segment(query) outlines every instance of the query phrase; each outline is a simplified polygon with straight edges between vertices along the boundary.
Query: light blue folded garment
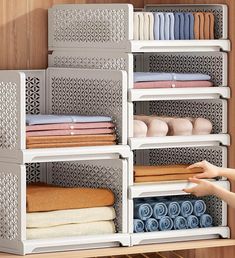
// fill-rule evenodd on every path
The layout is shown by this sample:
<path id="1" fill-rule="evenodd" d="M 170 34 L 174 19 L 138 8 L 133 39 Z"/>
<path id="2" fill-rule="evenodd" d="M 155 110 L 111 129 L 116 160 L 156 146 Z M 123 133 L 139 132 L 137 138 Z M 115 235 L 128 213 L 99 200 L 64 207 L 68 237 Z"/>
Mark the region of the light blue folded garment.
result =
<path id="1" fill-rule="evenodd" d="M 212 78 L 208 75 L 199 73 L 173 73 L 155 72 L 135 72 L 134 75 L 134 82 L 156 81 L 200 81 L 209 80 Z"/>
<path id="2" fill-rule="evenodd" d="M 172 219 L 168 216 L 166 216 L 162 217 L 159 221 L 159 230 L 162 231 L 171 230 L 173 228 L 174 224 Z"/>
<path id="3" fill-rule="evenodd" d="M 165 26 L 164 31 L 164 36 L 165 40 L 174 40 L 174 14 L 172 13 L 164 13 Z"/>
<path id="4" fill-rule="evenodd" d="M 187 217 L 187 222 L 188 228 L 194 229 L 192 228 L 198 228 L 199 226 L 199 221 L 198 217 L 195 216 L 195 215 L 191 215 Z"/>
<path id="5" fill-rule="evenodd" d="M 168 209 L 168 213 L 167 215 L 171 218 L 175 218 L 179 215 L 181 210 L 180 207 L 179 203 L 177 202 L 172 201 L 172 202 L 169 201 L 167 202 L 166 203 Z"/>
<path id="6" fill-rule="evenodd" d="M 143 221 L 139 219 L 134 219 L 133 222 L 133 228 L 135 233 L 145 232 L 144 231 L 145 226 Z"/>
<path id="7" fill-rule="evenodd" d="M 180 207 L 181 207 L 181 211 L 180 213 L 183 217 L 187 217 L 191 215 L 193 212 L 193 205 L 190 201 L 186 200 L 187 201 L 179 201 Z"/>
<path id="8" fill-rule="evenodd" d="M 175 218 L 174 221 L 174 229 L 178 230 L 187 229 L 187 222 L 186 218 L 183 217 L 183 216 L 179 216 Z"/>
<path id="9" fill-rule="evenodd" d="M 140 219 L 145 221 L 146 220 L 152 216 L 153 212 L 153 210 L 150 204 L 146 203 L 135 203 L 134 208 L 134 218 L 136 219 Z"/>
<path id="10" fill-rule="evenodd" d="M 28 115 L 30 114 L 26 115 L 26 124 L 29 125 L 51 124 L 62 123 L 75 123 L 82 122 L 80 123 L 93 122 L 107 122 L 112 121 L 112 118 L 108 116 L 93 116 L 73 115 Z"/>
<path id="11" fill-rule="evenodd" d="M 191 201 L 193 205 L 193 214 L 198 217 L 200 217 L 202 215 L 206 212 L 206 205 L 204 201 L 202 200 L 193 200 Z"/>
<path id="12" fill-rule="evenodd" d="M 194 39 L 194 17 L 192 13 L 184 13 L 184 38 L 185 40 Z"/>
<path id="13" fill-rule="evenodd" d="M 146 220 L 145 223 L 145 228 L 146 232 L 151 232 L 158 231 L 158 222 L 157 220 L 153 218 L 150 218 Z"/>
<path id="14" fill-rule="evenodd" d="M 168 211 L 166 204 L 163 202 L 150 202 L 150 204 L 153 210 L 153 212 L 152 216 L 156 219 L 160 219 L 165 216 L 167 215 Z"/>
<path id="15" fill-rule="evenodd" d="M 208 214 L 203 214 L 200 218 L 200 227 L 204 228 L 208 227 L 212 227 L 213 225 L 213 221 L 212 217 Z"/>
<path id="16" fill-rule="evenodd" d="M 175 13 L 174 16 L 175 21 L 174 26 L 174 34 L 175 40 L 181 40 L 185 39 L 184 36 L 184 13 Z"/>
<path id="17" fill-rule="evenodd" d="M 154 39 L 157 40 L 164 40 L 164 31 L 165 25 L 164 14 L 160 12 L 156 12 L 155 14 L 154 12 Z"/>

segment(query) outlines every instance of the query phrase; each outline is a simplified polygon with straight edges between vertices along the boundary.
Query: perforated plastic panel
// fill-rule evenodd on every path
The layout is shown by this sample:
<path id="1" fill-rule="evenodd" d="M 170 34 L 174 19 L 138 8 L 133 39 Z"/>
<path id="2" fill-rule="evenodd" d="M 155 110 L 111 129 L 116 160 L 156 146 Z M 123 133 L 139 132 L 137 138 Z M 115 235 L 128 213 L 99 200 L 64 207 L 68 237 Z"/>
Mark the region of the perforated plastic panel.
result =
<path id="1" fill-rule="evenodd" d="M 215 165 L 222 167 L 226 167 L 227 163 L 227 151 L 226 147 L 220 147 L 214 146 L 216 147 L 199 147 L 195 148 L 191 147 L 183 148 L 171 148 L 161 149 L 139 150 L 135 151 L 135 164 L 142 165 L 161 165 L 182 164 L 192 164 L 199 161 L 206 160 Z"/>
<path id="2" fill-rule="evenodd" d="M 29 114 L 37 114 L 44 113 L 45 111 L 45 70 L 24 70 L 23 72 L 25 73 L 26 79 L 26 113 Z"/>
<path id="3" fill-rule="evenodd" d="M 214 86 L 227 86 L 227 54 L 220 52 L 213 53 L 158 53 L 144 54 L 145 59 L 144 64 L 144 70 L 151 72 L 159 72 L 192 73 L 201 73 L 206 74 L 211 76 L 211 80 L 214 84 Z"/>
<path id="4" fill-rule="evenodd" d="M 147 114 L 145 115 L 155 114 L 161 116 L 192 117 L 196 118 L 199 117 L 203 117 L 210 120 L 213 124 L 213 128 L 212 133 L 216 134 L 221 133 L 227 133 L 227 105 L 226 101 L 222 100 L 190 100 L 174 101 L 168 100 L 170 101 L 163 101 L 141 102 L 137 102 L 135 109 L 136 114 Z"/>
<path id="5" fill-rule="evenodd" d="M 113 191 L 115 195 L 115 208 L 117 217 L 116 222 L 117 230 L 122 232 L 123 213 L 123 209 L 124 203 L 123 198 L 123 194 L 126 194 L 125 183 L 124 173 L 122 167 L 122 160 L 113 160 L 111 161 L 95 161 L 73 162 L 63 162 L 49 163 L 48 168 L 48 179 L 50 183 L 62 186 L 71 187 L 78 187 L 101 188 L 107 188 Z"/>
<path id="6" fill-rule="evenodd" d="M 214 14 L 215 18 L 215 38 L 218 39 L 222 38 L 226 39 L 227 37 L 227 6 L 223 5 L 167 5 L 149 5 L 145 7 L 146 12 L 147 11 L 156 12 L 174 12 L 172 13 L 179 12 L 211 12 Z"/>
<path id="7" fill-rule="evenodd" d="M 62 47 L 66 48 L 71 47 L 107 47 L 110 43 L 115 45 L 118 48 L 122 48 L 122 44 L 128 39 L 130 38 L 130 33 L 129 22 L 132 21 L 132 6 L 119 4 L 105 5 L 106 4 L 98 5 L 93 4 L 87 5 L 73 5 L 59 5 L 55 6 L 49 10 L 49 47 L 50 49 Z"/>
<path id="8" fill-rule="evenodd" d="M 25 104 L 24 101 L 24 84 L 25 78 L 24 74 L 16 71 L 1 71 L 0 74 L 0 150 L 8 150 L 19 149 L 23 146 L 21 136 L 23 128 L 22 119 L 24 119 L 24 114 L 23 112 Z"/>
<path id="9" fill-rule="evenodd" d="M 79 69 L 50 68 L 48 71 L 48 109 L 49 113 L 58 114 L 70 114 L 93 115 L 107 115 L 112 117 L 117 126 L 117 131 L 119 138 L 119 143 L 123 143 L 126 144 L 127 138 L 127 118 L 126 101 L 127 97 L 126 80 L 126 73 L 119 71 L 110 71 Z"/>

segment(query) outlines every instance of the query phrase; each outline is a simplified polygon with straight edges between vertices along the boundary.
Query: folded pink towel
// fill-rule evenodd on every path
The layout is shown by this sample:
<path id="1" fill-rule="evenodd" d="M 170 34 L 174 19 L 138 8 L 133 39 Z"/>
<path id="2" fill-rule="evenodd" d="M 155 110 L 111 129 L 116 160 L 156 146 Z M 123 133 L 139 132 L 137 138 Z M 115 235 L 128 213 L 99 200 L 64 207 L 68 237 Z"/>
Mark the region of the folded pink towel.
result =
<path id="1" fill-rule="evenodd" d="M 136 89 L 140 89 L 157 88 L 175 88 L 200 87 L 212 87 L 213 85 L 214 84 L 210 81 L 151 81 L 149 82 L 140 82 L 134 83 L 134 88 Z"/>
<path id="2" fill-rule="evenodd" d="M 103 134 L 113 134 L 114 132 L 114 130 L 112 129 L 107 129 L 101 128 L 99 129 L 89 129 L 71 130 L 58 130 L 40 131 L 36 131 L 26 132 L 26 136 L 56 136 L 73 135 L 86 135 Z"/>
<path id="3" fill-rule="evenodd" d="M 111 122 L 95 122 L 90 123 L 68 123 L 54 124 L 50 124 L 36 125 L 26 126 L 26 131 L 38 131 L 59 130 L 65 130 L 84 129 L 90 129 L 95 128 L 93 129 L 102 128 L 113 128 L 116 126 Z"/>

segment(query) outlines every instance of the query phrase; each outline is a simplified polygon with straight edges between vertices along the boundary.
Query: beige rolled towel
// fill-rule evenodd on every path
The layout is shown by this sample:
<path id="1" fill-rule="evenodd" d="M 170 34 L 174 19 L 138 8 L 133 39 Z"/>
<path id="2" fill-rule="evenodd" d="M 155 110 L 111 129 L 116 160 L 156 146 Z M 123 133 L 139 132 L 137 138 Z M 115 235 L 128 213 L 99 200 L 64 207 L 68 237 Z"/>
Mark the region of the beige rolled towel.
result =
<path id="1" fill-rule="evenodd" d="M 27 213 L 26 218 L 26 228 L 42 228 L 62 225 L 71 224 L 77 224 L 94 222 L 99 221 L 106 221 L 115 219 L 115 211 L 113 207 L 97 207 L 93 208 L 75 209 L 66 210 L 62 210 L 46 212 L 39 212 Z"/>
<path id="2" fill-rule="evenodd" d="M 28 240 L 33 239 L 45 239 L 49 238 L 68 237 L 72 237 L 84 235 L 110 234 L 115 233 L 115 226 L 113 221 L 98 221 L 100 222 L 95 222 L 79 224 L 72 224 L 56 226 L 52 227 L 40 228 L 36 228 L 26 229 L 26 237 Z"/>
<path id="3" fill-rule="evenodd" d="M 143 122 L 147 125 L 148 129 L 147 136 L 149 137 L 166 136 L 168 131 L 168 126 L 166 122 L 162 119 L 158 119 L 158 117 L 156 116 L 151 116 L 139 115 L 135 115 L 134 118 L 139 120 Z"/>
<path id="4" fill-rule="evenodd" d="M 166 136 L 168 132 L 168 126 L 166 122 L 158 119 L 152 119 L 152 120 L 148 125 L 148 129 L 147 136 L 149 137 L 153 137 Z"/>
<path id="5" fill-rule="evenodd" d="M 171 119 L 168 123 L 169 130 L 168 135 L 175 136 L 183 136 L 192 135 L 193 130 L 193 126 L 191 122 L 187 119 L 183 118 L 174 118 L 176 119 Z"/>
<path id="6" fill-rule="evenodd" d="M 192 122 L 193 126 L 193 135 L 206 135 L 211 133 L 213 128 L 213 126 L 211 122 L 207 119 L 203 118 L 190 118 L 188 119 Z"/>
<path id="7" fill-rule="evenodd" d="M 133 128 L 134 130 L 133 129 L 134 133 L 133 131 L 133 137 L 146 137 L 147 135 L 148 128 L 146 124 L 142 121 L 138 120 L 134 120 Z"/>

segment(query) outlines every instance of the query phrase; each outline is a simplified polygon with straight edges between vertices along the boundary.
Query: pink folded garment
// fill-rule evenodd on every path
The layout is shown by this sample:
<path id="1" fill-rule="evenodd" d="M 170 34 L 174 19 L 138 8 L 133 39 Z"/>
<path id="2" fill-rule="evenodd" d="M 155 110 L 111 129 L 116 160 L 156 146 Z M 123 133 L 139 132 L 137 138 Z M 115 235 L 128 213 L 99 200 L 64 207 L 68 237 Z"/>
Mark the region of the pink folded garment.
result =
<path id="1" fill-rule="evenodd" d="M 103 134 L 115 133 L 113 129 L 109 129 L 101 128 L 99 129 L 90 129 L 72 130 L 56 130 L 42 131 L 38 131 L 26 132 L 26 136 L 56 136 L 73 135 L 86 135 Z"/>
<path id="2" fill-rule="evenodd" d="M 140 82 L 134 83 L 134 88 L 136 89 L 140 89 L 157 88 L 175 88 L 200 87 L 212 87 L 213 85 L 214 84 L 210 81 L 151 81 L 149 82 Z"/>
<path id="3" fill-rule="evenodd" d="M 109 128 L 113 128 L 116 126 L 111 122 L 99 122 L 93 123 L 66 123 L 56 124 L 52 124 L 36 125 L 26 126 L 26 131 L 38 131 L 59 130 L 67 130 L 82 129 L 86 129 Z"/>

